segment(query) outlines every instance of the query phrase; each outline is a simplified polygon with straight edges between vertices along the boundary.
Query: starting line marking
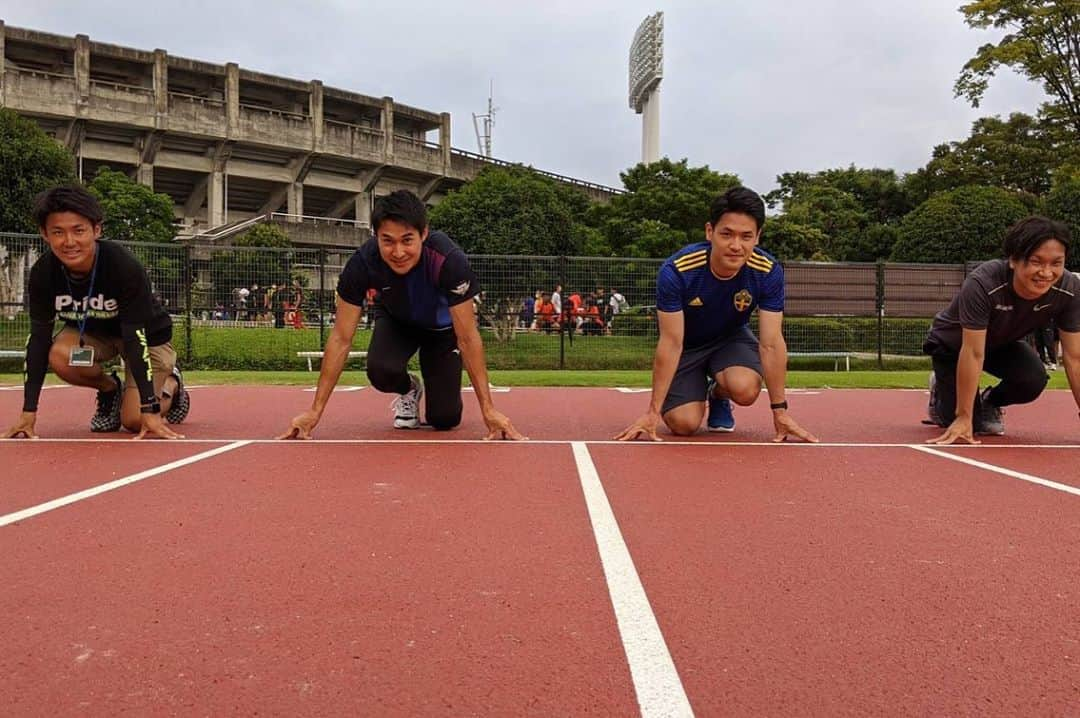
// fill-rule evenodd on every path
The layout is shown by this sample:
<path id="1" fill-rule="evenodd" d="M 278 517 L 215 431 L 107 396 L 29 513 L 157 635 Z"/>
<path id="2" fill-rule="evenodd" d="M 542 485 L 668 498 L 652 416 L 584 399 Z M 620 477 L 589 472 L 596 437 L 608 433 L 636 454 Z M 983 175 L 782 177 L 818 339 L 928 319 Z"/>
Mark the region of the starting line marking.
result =
<path id="1" fill-rule="evenodd" d="M 1070 486 L 1032 475 L 961 456 L 925 446 L 916 445 L 911 447 L 922 452 L 962 463 L 1006 476 L 1075 495 L 1080 497 L 1080 488 Z"/>
<path id="2" fill-rule="evenodd" d="M 572 447 L 606 581 L 633 681 L 642 716 L 692 716 L 693 712 L 621 532 L 585 443 L 573 442 Z"/>
<path id="3" fill-rule="evenodd" d="M 332 393 L 356 392 L 364 389 L 366 386 L 335 386 Z M 310 387 L 303 390 L 306 392 L 316 392 L 318 387 Z"/>
<path id="4" fill-rule="evenodd" d="M 236 441 L 231 443 L 182 459 L 150 469 L 72 494 L 0 517 L 0 528 L 70 504 L 90 498 L 199 461 L 219 455 L 251 443 L 247 441 Z"/>
<path id="5" fill-rule="evenodd" d="M 727 447 L 738 448 L 751 447 L 826 448 L 894 448 L 923 449 L 925 445 L 912 443 L 832 442 L 807 443 L 803 442 L 684 441 L 666 440 L 660 442 L 636 441 L 553 439 L 534 439 L 518 442 L 502 440 L 468 439 L 430 439 L 414 438 L 392 439 L 341 439 L 281 440 L 265 438 L 190 438 L 171 440 L 148 440 L 137 442 L 131 437 L 123 438 L 52 438 L 0 440 L 0 447 L 47 443 L 107 443 L 153 445 L 163 443 L 222 444 L 241 442 L 252 444 L 299 444 L 303 445 L 320 444 L 431 444 L 436 445 L 477 444 L 522 446 L 534 444 L 539 445 L 564 445 L 577 443 L 602 446 L 635 446 L 642 447 L 689 446 L 717 449 Z M 985 444 L 952 446 L 953 449 L 976 451 L 999 449 L 1036 449 L 1075 450 L 1080 449 L 1080 444 Z"/>

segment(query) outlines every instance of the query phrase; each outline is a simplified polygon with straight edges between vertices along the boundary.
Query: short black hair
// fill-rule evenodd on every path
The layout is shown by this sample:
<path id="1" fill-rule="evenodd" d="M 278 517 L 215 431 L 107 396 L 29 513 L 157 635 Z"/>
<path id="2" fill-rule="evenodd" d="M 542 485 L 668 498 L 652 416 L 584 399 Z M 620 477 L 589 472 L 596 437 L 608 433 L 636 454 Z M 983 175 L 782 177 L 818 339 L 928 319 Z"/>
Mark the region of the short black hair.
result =
<path id="1" fill-rule="evenodd" d="M 1045 242 L 1052 240 L 1059 240 L 1068 251 L 1071 241 L 1071 234 L 1067 224 L 1041 216 L 1030 216 L 1019 221 L 1008 230 L 1003 242 L 1003 250 L 1006 257 L 1011 259 L 1027 261 Z"/>
<path id="2" fill-rule="evenodd" d="M 710 208 L 710 225 L 715 226 L 723 214 L 730 212 L 735 212 L 748 215 L 754 219 L 758 230 L 763 227 L 765 220 L 765 203 L 757 193 L 748 188 L 739 186 L 730 189 L 715 199 Z"/>
<path id="3" fill-rule="evenodd" d="M 426 207 L 416 194 L 408 190 L 401 189 L 378 198 L 375 203 L 371 218 L 373 231 L 377 232 L 381 224 L 386 220 L 396 221 L 414 228 L 421 233 L 428 227 Z"/>
<path id="4" fill-rule="evenodd" d="M 83 216 L 95 226 L 102 224 L 104 217 L 103 211 L 97 198 L 82 186 L 78 185 L 65 185 L 41 192 L 34 198 L 32 213 L 37 226 L 41 229 L 45 229 L 48 217 L 53 213 L 70 212 Z"/>

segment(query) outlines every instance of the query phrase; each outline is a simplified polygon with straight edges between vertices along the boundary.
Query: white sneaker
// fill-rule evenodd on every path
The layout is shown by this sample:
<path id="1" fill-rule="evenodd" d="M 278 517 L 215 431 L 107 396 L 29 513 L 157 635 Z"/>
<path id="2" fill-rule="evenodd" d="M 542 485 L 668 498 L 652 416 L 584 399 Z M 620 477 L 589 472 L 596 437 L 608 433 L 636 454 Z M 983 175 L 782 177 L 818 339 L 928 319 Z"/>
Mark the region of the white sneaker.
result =
<path id="1" fill-rule="evenodd" d="M 410 373 L 411 387 L 408 392 L 395 398 L 391 405 L 395 415 L 393 424 L 395 429 L 416 429 L 420 426 L 419 413 L 420 402 L 423 395 L 423 387 L 419 378 Z"/>

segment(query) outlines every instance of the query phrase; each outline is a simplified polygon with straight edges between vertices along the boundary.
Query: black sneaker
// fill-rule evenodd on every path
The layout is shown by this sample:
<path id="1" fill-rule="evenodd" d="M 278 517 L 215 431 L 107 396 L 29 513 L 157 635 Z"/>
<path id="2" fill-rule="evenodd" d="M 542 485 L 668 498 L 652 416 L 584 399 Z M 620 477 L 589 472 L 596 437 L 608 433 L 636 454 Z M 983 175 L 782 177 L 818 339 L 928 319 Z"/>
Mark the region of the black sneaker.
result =
<path id="1" fill-rule="evenodd" d="M 184 388 L 182 375 L 178 367 L 174 366 L 172 376 L 176 379 L 177 387 L 172 396 L 172 402 L 170 408 L 165 414 L 165 418 L 169 424 L 178 424 L 184 421 L 190 409 L 190 397 L 188 392 Z"/>
<path id="2" fill-rule="evenodd" d="M 97 406 L 96 411 L 90 422 L 90 430 L 96 433 L 117 432 L 121 427 L 121 409 L 123 394 L 123 385 L 115 372 L 110 375 L 118 388 L 110 392 L 98 391 L 96 400 Z"/>
<path id="3" fill-rule="evenodd" d="M 978 435 L 1005 435 L 1005 430 L 1003 416 L 1003 410 L 999 407 L 992 405 L 987 398 L 992 387 L 987 387 L 977 396 L 973 425 L 974 433 Z"/>

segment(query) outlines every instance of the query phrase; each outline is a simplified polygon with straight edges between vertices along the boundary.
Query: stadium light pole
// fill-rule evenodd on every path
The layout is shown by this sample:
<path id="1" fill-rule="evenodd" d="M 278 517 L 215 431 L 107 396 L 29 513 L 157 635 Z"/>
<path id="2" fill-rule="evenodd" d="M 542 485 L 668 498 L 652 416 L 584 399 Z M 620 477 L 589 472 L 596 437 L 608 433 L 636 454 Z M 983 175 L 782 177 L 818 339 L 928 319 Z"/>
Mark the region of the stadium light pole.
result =
<path id="1" fill-rule="evenodd" d="M 663 74 L 663 12 L 658 12 L 644 19 L 635 33 L 629 52 L 629 106 L 638 114 L 642 114 L 642 162 L 651 163 L 660 159 L 659 125 L 660 120 L 659 89 Z"/>

